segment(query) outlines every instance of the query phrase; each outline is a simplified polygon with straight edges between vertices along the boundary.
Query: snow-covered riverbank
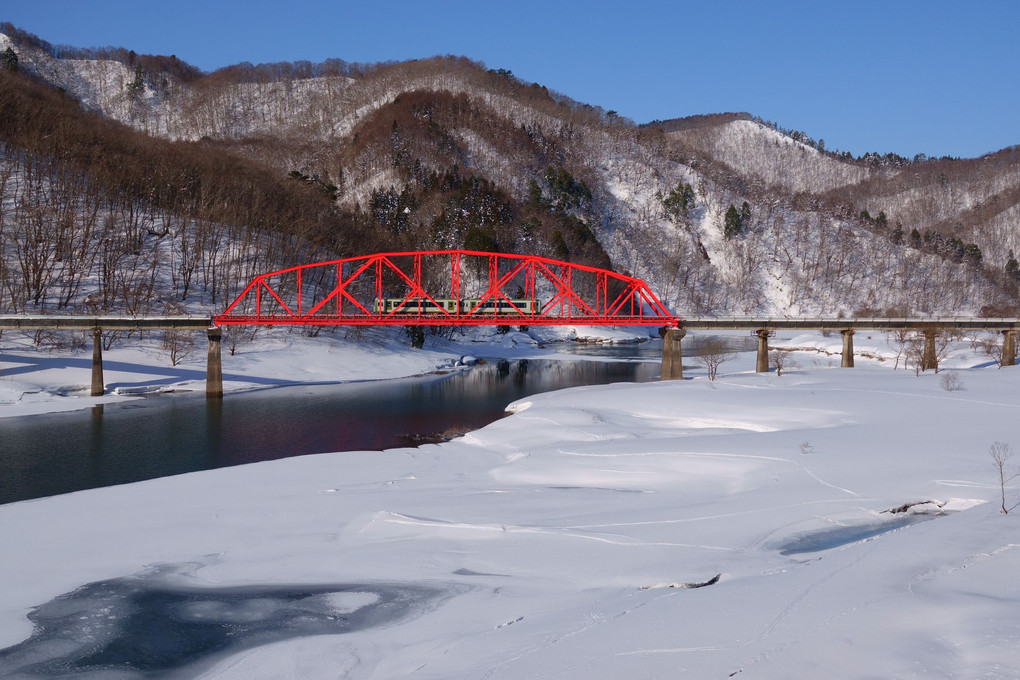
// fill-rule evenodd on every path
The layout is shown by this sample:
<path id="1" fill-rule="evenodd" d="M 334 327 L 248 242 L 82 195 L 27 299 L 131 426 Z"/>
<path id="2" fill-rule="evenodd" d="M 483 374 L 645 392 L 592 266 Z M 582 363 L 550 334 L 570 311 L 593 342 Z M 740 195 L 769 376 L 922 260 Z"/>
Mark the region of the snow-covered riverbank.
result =
<path id="1" fill-rule="evenodd" d="M 891 369 L 891 363 L 859 358 L 857 369 L 835 369 L 838 338 L 804 337 L 779 339 L 805 349 L 783 376 L 754 374 L 751 353 L 723 364 L 716 382 L 692 368 L 688 381 L 582 388 L 541 395 L 513 404 L 514 415 L 451 442 L 412 449 L 317 455 L 186 475 L 0 506 L 0 538 L 10 557 L 0 562 L 0 648 L 20 644 L 32 635 L 32 609 L 83 586 L 124 577 L 211 589 L 239 586 L 354 586 L 366 595 L 335 600 L 336 617 L 371 608 L 380 593 L 424 586 L 443 595 L 418 601 L 398 619 L 341 634 L 284 639 L 191 662 L 181 677 L 250 678 L 777 678 L 1011 678 L 1020 676 L 1020 580 L 1020 512 L 1001 514 L 999 483 L 987 450 L 997 440 L 1019 448 L 1020 368 L 999 369 L 963 346 L 947 362 L 961 388 L 949 391 L 940 376 Z M 119 609 L 95 597 L 95 585 L 59 602 L 63 640 L 49 645 L 42 638 L 0 657 L 0 674 L 11 675 L 31 661 L 84 671 L 88 656 L 118 636 Z M 203 607 L 209 621 L 257 621 L 266 612 L 250 604 Z M 330 354 L 295 358 L 288 378 L 321 376 Z M 427 353 L 382 354 L 376 366 L 428 366 Z M 858 352 L 889 352 L 883 338 L 857 337 Z M 275 375 L 284 354 L 266 352 Z M 1017 488 L 1006 488 L 1008 505 L 1017 503 Z M 920 513 L 932 520 L 912 523 L 902 518 Z M 249 376 L 265 375 L 253 357 Z"/>

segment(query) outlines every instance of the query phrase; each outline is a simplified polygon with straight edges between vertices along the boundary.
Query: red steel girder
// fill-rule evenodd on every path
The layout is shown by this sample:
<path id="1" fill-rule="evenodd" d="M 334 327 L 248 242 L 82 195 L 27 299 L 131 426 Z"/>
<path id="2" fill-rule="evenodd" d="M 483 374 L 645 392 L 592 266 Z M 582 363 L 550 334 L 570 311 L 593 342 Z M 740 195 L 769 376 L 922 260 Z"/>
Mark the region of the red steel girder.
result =
<path id="1" fill-rule="evenodd" d="M 537 256 L 459 250 L 381 253 L 301 265 L 263 274 L 254 278 L 215 320 L 215 324 L 310 325 L 654 325 L 677 326 L 677 320 L 642 280 L 611 271 Z"/>

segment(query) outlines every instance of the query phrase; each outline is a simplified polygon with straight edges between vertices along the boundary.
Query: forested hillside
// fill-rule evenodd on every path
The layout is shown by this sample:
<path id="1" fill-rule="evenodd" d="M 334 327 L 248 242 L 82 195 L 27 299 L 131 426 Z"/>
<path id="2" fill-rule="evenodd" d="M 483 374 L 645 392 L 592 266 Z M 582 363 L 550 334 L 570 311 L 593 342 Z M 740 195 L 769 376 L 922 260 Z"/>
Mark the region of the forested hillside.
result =
<path id="1" fill-rule="evenodd" d="M 342 62 L 238 65 L 205 74 L 173 57 L 144 56 L 120 49 L 91 50 L 57 47 L 3 23 L 0 53 L 0 312 L 217 310 L 255 273 L 299 262 L 387 250 L 459 248 L 533 253 L 605 267 L 644 278 L 677 314 L 1015 314 L 1020 240 L 1020 149 L 1011 148 L 977 159 L 906 159 L 877 153 L 858 158 L 746 114 L 709 115 L 641 125 L 461 57 L 369 65 Z"/>

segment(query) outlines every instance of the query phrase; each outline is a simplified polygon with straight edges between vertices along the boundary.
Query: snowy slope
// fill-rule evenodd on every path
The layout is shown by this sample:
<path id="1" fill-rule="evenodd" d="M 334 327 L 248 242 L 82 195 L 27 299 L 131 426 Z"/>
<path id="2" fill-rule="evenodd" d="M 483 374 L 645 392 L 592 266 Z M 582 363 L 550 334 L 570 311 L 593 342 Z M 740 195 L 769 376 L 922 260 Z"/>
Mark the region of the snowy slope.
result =
<path id="1" fill-rule="evenodd" d="M 845 163 L 824 154 L 813 148 L 752 120 L 734 120 L 719 126 L 698 128 L 670 133 L 675 138 L 724 163 L 766 186 L 792 193 L 808 191 L 820 193 L 862 181 L 872 174 L 869 168 Z"/>

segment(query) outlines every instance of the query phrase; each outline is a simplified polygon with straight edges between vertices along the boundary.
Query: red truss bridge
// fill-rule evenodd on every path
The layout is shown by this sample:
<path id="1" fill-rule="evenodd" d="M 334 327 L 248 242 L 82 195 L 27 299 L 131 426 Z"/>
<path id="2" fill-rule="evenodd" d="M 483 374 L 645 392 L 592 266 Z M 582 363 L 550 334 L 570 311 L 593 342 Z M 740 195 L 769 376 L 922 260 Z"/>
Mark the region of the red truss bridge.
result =
<path id="1" fill-rule="evenodd" d="M 312 325 L 640 325 L 677 326 L 678 322 L 642 280 L 606 270 L 534 256 L 458 250 L 383 253 L 297 266 L 256 276 L 220 316 L 214 318 L 215 324 Z"/>

